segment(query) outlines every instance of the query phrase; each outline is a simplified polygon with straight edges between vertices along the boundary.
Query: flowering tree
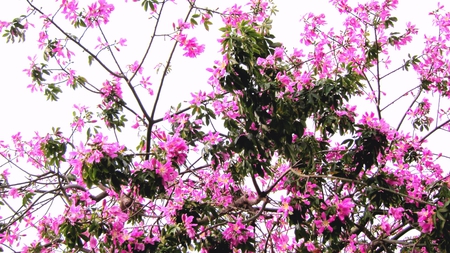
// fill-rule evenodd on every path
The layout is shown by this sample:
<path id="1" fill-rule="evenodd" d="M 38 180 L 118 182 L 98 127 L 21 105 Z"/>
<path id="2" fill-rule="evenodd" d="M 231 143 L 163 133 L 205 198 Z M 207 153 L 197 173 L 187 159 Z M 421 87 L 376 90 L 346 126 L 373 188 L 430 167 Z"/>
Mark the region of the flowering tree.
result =
<path id="1" fill-rule="evenodd" d="M 330 0 L 344 21 L 341 31 L 326 30 L 325 15 L 305 14 L 299 44 L 292 50 L 277 42 L 271 30 L 275 7 L 271 1 L 253 0 L 245 6 L 236 5 L 222 9 L 203 5 L 197 1 L 141 0 L 125 4 L 148 19 L 150 37 L 146 50 L 127 62 L 122 54 L 131 44 L 118 29 L 106 33 L 118 7 L 103 0 L 88 4 L 72 0 L 50 2 L 26 0 L 28 8 L 25 14 L 11 21 L 0 21 L 0 29 L 7 42 L 22 42 L 39 27 L 36 37 L 40 56 L 30 56 L 26 73 L 32 81 L 28 86 L 33 92 L 43 92 L 48 100 L 57 101 L 64 90 L 75 89 L 78 95 L 72 122 L 47 134 L 37 134 L 30 140 L 24 140 L 19 133 L 0 143 L 2 160 L 0 194 L 0 245 L 2 250 L 18 252 L 396 252 L 446 252 L 450 250 L 450 178 L 439 163 L 446 155 L 432 152 L 433 147 L 427 144 L 430 136 L 450 130 L 448 103 L 450 16 L 441 5 L 431 12 L 436 30 L 427 35 L 421 51 L 415 56 L 403 52 L 418 31 L 413 24 L 407 23 L 405 30 L 396 28 L 397 18 L 392 15 L 397 6 L 396 0 L 374 1 L 350 6 L 345 0 Z M 194 35 L 202 29 L 209 30 L 213 25 L 220 24 L 221 55 L 210 69 L 209 90 L 193 93 L 190 103 L 177 103 L 159 119 L 157 113 L 176 54 L 196 59 L 205 51 L 205 45 Z M 153 72 L 146 67 L 161 45 L 170 49 L 166 58 Z M 417 77 L 412 87 L 392 83 L 391 76 L 406 74 Z M 168 10 L 175 7 L 186 12 L 180 19 Z M 402 61 L 391 62 L 389 55 L 402 52 Z M 403 100 L 408 102 L 406 107 L 388 111 Z M 386 101 L 389 94 L 401 90 L 397 98 Z M 397 115 L 392 121 L 386 117 L 390 112 Z M 167 20 L 171 30 L 163 25 Z M 197 82 L 196 76 L 188 76 Z"/>

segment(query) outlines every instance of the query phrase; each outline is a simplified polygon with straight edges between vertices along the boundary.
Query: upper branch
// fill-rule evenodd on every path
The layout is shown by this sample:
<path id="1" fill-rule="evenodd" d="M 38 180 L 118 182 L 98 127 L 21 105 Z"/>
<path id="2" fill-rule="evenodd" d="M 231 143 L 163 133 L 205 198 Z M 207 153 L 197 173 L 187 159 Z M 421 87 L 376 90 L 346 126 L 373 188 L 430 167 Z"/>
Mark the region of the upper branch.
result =
<path id="1" fill-rule="evenodd" d="M 94 54 L 88 49 L 66 32 L 52 20 L 50 19 L 46 19 L 50 22 L 64 35 L 70 40 L 73 42 L 85 51 L 92 57 L 109 73 L 114 76 L 119 78 L 123 78 L 123 76 L 119 74 L 116 73 L 110 69 Z M 42 15 L 46 15 L 29 1 L 31 0 L 27 0 L 28 4 L 36 11 Z"/>

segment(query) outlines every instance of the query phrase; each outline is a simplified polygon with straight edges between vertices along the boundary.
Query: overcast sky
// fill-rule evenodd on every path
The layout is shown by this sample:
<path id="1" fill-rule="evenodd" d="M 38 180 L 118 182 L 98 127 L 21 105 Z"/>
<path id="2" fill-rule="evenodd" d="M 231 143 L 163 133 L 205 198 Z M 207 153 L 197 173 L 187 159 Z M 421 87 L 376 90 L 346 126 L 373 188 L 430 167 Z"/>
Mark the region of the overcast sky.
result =
<path id="1" fill-rule="evenodd" d="M 31 82 L 22 70 L 28 67 L 27 57 L 42 53 L 37 49 L 36 34 L 39 30 L 40 25 L 38 22 L 35 30 L 28 33 L 26 43 L 17 44 L 5 44 L 3 37 L 0 46 L 0 73 L 2 77 L 0 81 L 0 105 L 2 109 L 0 115 L 2 122 L 0 139 L 8 139 L 11 135 L 21 131 L 23 135 L 30 136 L 37 130 L 42 133 L 50 131 L 51 126 L 67 127 L 72 119 L 72 107 L 74 103 L 82 104 L 92 102 L 95 97 L 65 89 L 59 102 L 47 102 L 42 94 L 32 93 L 25 87 Z M 202 31 L 198 37 L 199 42 L 206 44 L 206 52 L 195 60 L 179 56 L 183 54 L 181 48 L 177 49 L 177 56 L 173 62 L 173 71 L 166 80 L 160 111 L 160 115 L 168 109 L 169 105 L 175 105 L 179 102 L 190 99 L 190 92 L 208 88 L 206 81 L 210 74 L 204 70 L 212 65 L 214 60 L 221 58 L 218 53 L 219 45 L 216 40 L 220 34 L 217 30 L 219 21 L 217 21 L 210 32 Z M 283 42 L 288 50 L 299 46 L 300 33 L 303 27 L 299 21 L 304 14 L 310 12 L 326 14 L 329 27 L 339 28 L 341 17 L 326 0 L 301 0 L 291 1 L 281 0 L 275 2 L 280 11 L 274 19 L 274 26 L 273 33 L 277 36 L 275 40 Z M 105 31 L 111 40 L 118 39 L 124 37 L 128 39 L 128 47 L 121 50 L 120 56 L 124 65 L 140 59 L 149 38 L 150 28 L 145 26 L 148 18 L 144 13 L 136 10 L 140 8 L 139 4 L 130 2 L 126 4 L 122 1 L 114 1 L 116 8 L 111 18 L 111 24 L 107 27 L 115 29 Z M 417 38 L 415 46 L 411 47 L 412 55 L 420 53 L 420 47 L 424 31 L 430 32 L 431 18 L 427 13 L 437 8 L 437 1 L 404 0 L 399 3 L 399 9 L 393 13 L 400 19 L 396 26 L 400 32 L 407 21 L 411 21 L 419 27 L 421 33 Z M 87 56 L 77 53 L 75 65 L 86 71 L 78 73 L 87 77 L 90 82 L 101 82 L 110 77 L 102 72 L 96 72 L 94 67 L 87 67 Z M 168 43 L 156 44 L 151 58 L 144 66 L 144 70 L 149 75 L 156 75 L 153 68 L 159 62 L 163 62 L 167 55 L 167 51 L 172 46 Z M 25 0 L 3 3 L 5 7 L 0 9 L 0 20 L 9 20 L 22 14 L 27 6 Z M 171 22 L 184 15 L 184 8 L 179 4 L 177 9 L 167 18 L 166 23 L 167 27 L 171 28 Z M 210 7 L 231 5 L 234 1 L 199 1 L 199 6 L 203 3 Z M 413 75 L 406 75 L 393 80 L 393 85 L 403 82 L 417 82 L 417 78 Z M 48 5 L 54 5 L 55 1 L 33 1 L 37 6 L 44 2 Z M 402 54 L 391 57 L 400 61 L 407 56 L 403 50 Z M 92 40 L 96 43 L 96 36 L 93 32 Z M 394 111 L 391 118 L 399 117 Z M 60 36 L 54 32 L 51 36 Z M 53 9 L 48 9 L 44 5 L 44 11 Z M 158 80 L 152 78 L 156 85 Z M 352 3 L 358 1 L 348 1 Z"/>

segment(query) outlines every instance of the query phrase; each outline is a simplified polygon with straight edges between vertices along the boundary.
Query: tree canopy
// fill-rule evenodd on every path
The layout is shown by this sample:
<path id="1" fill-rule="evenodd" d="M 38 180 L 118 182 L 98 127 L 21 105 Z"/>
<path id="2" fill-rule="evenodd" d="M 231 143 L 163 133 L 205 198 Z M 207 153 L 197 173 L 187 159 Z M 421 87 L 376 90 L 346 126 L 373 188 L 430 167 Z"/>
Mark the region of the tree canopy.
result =
<path id="1" fill-rule="evenodd" d="M 71 111 L 42 111 L 58 117 L 60 113 L 72 115 L 72 120 L 52 128 L 48 133 L 36 132 L 32 138 L 26 140 L 21 132 L 31 130 L 26 128 L 0 142 L 0 250 L 10 252 L 338 252 L 450 252 L 450 179 L 446 164 L 447 154 L 439 151 L 438 143 L 429 141 L 433 135 L 444 142 L 449 130 L 450 15 L 441 4 L 423 12 L 433 18 L 433 29 L 426 32 L 419 52 L 409 52 L 411 42 L 422 41 L 413 20 L 402 20 L 394 15 L 399 1 L 391 0 L 350 3 L 345 0 L 329 0 L 343 24 L 330 26 L 324 13 L 301 13 L 298 24 L 285 24 L 289 33 L 301 35 L 293 48 L 285 47 L 286 41 L 277 41 L 272 20 L 283 19 L 273 0 L 252 0 L 246 4 L 216 3 L 188 0 L 138 0 L 122 2 L 64 0 L 53 2 L 34 0 L 22 0 L 28 7 L 14 19 L 0 21 L 0 30 L 6 43 L 37 47 L 23 64 L 30 82 L 23 84 L 33 92 L 40 93 L 56 107 L 65 100 L 76 101 Z M 209 46 L 221 48 L 205 71 L 210 78 L 198 78 L 198 62 Z M 411 83 L 401 82 L 405 76 L 413 77 Z M 174 78 L 180 67 L 187 72 Z M 181 94 L 190 89 L 190 99 Z M 13 124 L 14 119 L 3 119 L 6 124 Z"/>

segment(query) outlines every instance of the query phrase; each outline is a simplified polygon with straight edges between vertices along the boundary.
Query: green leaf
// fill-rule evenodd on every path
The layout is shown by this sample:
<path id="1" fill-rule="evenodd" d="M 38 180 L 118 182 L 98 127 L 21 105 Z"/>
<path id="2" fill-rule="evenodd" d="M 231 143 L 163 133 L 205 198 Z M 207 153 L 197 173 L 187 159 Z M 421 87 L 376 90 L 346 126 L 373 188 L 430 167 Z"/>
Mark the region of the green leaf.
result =
<path id="1" fill-rule="evenodd" d="M 437 218 L 445 223 L 446 219 L 438 210 L 436 213 Z"/>
<path id="2" fill-rule="evenodd" d="M 191 18 L 190 21 L 191 24 L 194 25 L 198 25 L 197 21 L 193 18 Z"/>
<path id="3" fill-rule="evenodd" d="M 34 193 L 29 192 L 25 194 L 22 200 L 22 205 L 25 206 L 29 204 L 30 202 L 31 204 L 31 201 L 32 197 L 33 199 Z"/>
<path id="4" fill-rule="evenodd" d="M 88 57 L 88 62 L 89 66 L 91 66 L 94 59 L 94 57 L 90 55 Z"/>

